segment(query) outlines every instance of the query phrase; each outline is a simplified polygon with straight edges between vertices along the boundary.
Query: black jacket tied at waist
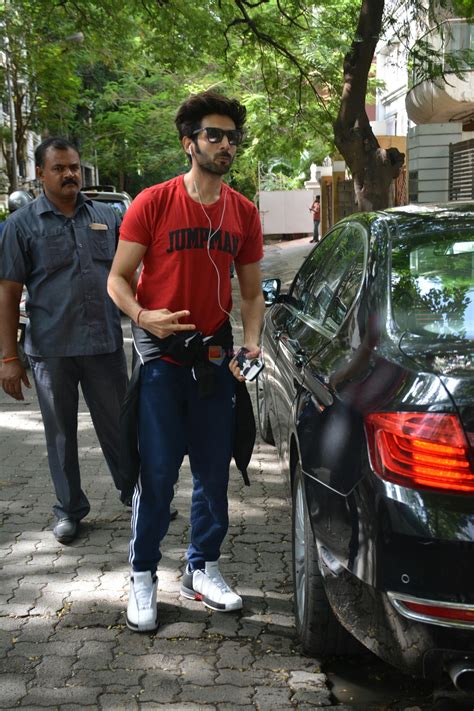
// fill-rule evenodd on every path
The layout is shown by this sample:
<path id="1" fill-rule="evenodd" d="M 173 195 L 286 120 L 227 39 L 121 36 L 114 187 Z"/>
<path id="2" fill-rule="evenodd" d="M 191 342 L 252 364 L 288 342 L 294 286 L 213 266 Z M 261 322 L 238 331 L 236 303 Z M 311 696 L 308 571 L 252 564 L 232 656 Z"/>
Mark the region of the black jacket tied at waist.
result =
<path id="1" fill-rule="evenodd" d="M 173 334 L 164 339 L 159 338 L 132 323 L 134 345 L 138 355 L 121 409 L 120 422 L 120 453 L 119 476 L 121 483 L 121 500 L 125 503 L 129 502 L 138 478 L 140 463 L 137 432 L 138 411 L 141 365 L 166 355 L 181 365 L 193 368 L 198 385 L 199 396 L 204 398 L 212 395 L 215 388 L 214 376 L 216 365 L 209 361 L 209 346 L 221 346 L 227 354 L 231 354 L 233 346 L 232 329 L 228 320 L 212 336 L 204 337 L 201 332 Z M 253 450 L 256 434 L 255 420 L 251 401 L 245 383 L 236 381 L 236 403 L 233 448 L 233 457 L 243 477 L 245 485 L 250 485 L 247 473 L 247 469 Z"/>

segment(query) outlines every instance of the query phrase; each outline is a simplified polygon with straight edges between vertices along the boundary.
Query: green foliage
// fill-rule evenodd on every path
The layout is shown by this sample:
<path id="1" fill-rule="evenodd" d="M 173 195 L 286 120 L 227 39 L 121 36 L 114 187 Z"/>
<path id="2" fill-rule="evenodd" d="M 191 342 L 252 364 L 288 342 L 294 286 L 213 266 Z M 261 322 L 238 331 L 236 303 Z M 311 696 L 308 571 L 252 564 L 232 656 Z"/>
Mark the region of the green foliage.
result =
<path id="1" fill-rule="evenodd" d="M 190 3 L 186 0 L 71 0 L 11 0 L 0 9 L 0 22 L 10 45 L 17 112 L 17 144 L 22 152 L 27 129 L 64 134 L 79 141 L 84 159 L 98 165 L 102 181 L 112 182 L 134 194 L 145 186 L 169 178 L 186 169 L 187 164 L 174 127 L 173 117 L 180 102 L 192 92 L 215 86 L 240 99 L 248 107 L 247 139 L 229 179 L 231 184 L 252 198 L 260 185 L 301 186 L 312 162 L 319 163 L 334 150 L 333 124 L 339 105 L 343 81 L 342 60 L 351 47 L 361 3 L 351 0 L 269 0 L 250 2 L 243 0 L 209 0 L 205 3 Z M 394 33 L 392 19 L 398 2 L 386 0 L 386 27 Z M 415 19 L 420 17 L 421 0 L 408 1 Z M 474 0 L 454 0 L 466 15 Z M 67 38 L 80 31 L 84 36 L 83 44 L 73 44 Z M 5 154 L 8 147 L 8 131 L 0 133 Z M 446 6 L 450 0 L 437 0 L 437 5 Z"/>
<path id="2" fill-rule="evenodd" d="M 114 0 L 97 3 L 80 0 L 11 0 L 0 7 L 0 26 L 2 30 L 2 49 L 7 52 L 15 114 L 17 160 L 20 165 L 24 157 L 28 130 L 43 133 L 69 135 L 75 119 L 83 85 L 79 70 L 80 66 L 92 65 L 100 60 L 111 65 L 129 44 L 133 18 Z M 8 160 L 11 149 L 9 145 L 10 137 L 2 133 L 1 140 L 4 155 Z M 0 83 L 1 98 L 6 106 L 6 80 Z M 11 175 L 11 161 L 8 166 Z"/>
<path id="3" fill-rule="evenodd" d="M 85 156 L 97 158 L 102 180 L 116 184 L 134 194 L 147 185 L 167 179 L 178 172 L 183 166 L 183 157 L 173 121 L 177 99 L 186 95 L 177 77 L 143 65 L 130 63 L 129 67 L 114 79 L 105 83 L 99 95 L 90 89 L 87 96 L 90 107 L 89 120 L 82 130 L 84 138 L 83 149 Z"/>
<path id="4" fill-rule="evenodd" d="M 474 19 L 474 0 L 452 0 L 453 7 L 456 13 L 458 13 L 460 17 L 465 17 L 469 19 Z"/>

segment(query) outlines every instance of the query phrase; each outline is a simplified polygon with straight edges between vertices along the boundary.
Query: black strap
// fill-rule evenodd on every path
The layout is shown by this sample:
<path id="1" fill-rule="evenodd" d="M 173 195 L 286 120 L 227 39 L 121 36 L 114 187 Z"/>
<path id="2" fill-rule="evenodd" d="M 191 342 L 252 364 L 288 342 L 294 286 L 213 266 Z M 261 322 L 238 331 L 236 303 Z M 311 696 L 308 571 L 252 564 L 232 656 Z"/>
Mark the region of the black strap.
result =
<path id="1" fill-rule="evenodd" d="M 140 356 L 141 364 L 154 359 L 168 356 L 178 363 L 184 366 L 193 367 L 195 376 L 198 383 L 198 389 L 200 397 L 209 397 L 215 392 L 215 367 L 209 360 L 209 346 L 220 345 L 230 356 L 233 348 L 233 339 L 230 321 L 226 320 L 220 328 L 210 337 L 204 337 L 201 331 L 173 334 L 164 339 L 160 339 L 149 332 L 132 323 L 132 330 L 135 346 Z"/>

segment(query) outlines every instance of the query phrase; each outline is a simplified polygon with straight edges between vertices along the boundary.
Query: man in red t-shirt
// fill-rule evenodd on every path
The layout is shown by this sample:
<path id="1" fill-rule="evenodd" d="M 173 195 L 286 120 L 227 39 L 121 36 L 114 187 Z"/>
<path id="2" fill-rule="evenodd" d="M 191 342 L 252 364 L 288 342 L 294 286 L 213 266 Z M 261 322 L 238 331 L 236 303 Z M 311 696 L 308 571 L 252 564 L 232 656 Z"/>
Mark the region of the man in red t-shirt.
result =
<path id="1" fill-rule="evenodd" d="M 134 344 L 141 364 L 138 416 L 138 441 L 140 456 L 140 473 L 133 499 L 130 594 L 127 611 L 127 625 L 135 631 L 151 631 L 158 626 L 156 607 L 157 566 L 161 557 L 160 544 L 169 526 L 169 509 L 183 456 L 188 453 L 193 477 L 190 544 L 180 592 L 187 598 L 199 600 L 213 610 L 228 611 L 242 608 L 242 599 L 227 585 L 218 568 L 220 548 L 228 529 L 227 489 L 232 446 L 236 381 L 243 379 L 231 352 L 232 338 L 229 321 L 232 305 L 230 266 L 234 261 L 241 294 L 241 314 L 248 357 L 257 357 L 264 309 L 259 262 L 263 255 L 263 242 L 259 215 L 253 204 L 222 181 L 230 169 L 243 136 L 246 108 L 239 103 L 213 91 L 191 96 L 178 110 L 175 122 L 191 167 L 187 173 L 143 191 L 133 202 L 122 223 L 119 244 L 107 285 L 112 299 L 133 320 Z M 139 263 L 143 264 L 135 294 L 131 285 Z"/>

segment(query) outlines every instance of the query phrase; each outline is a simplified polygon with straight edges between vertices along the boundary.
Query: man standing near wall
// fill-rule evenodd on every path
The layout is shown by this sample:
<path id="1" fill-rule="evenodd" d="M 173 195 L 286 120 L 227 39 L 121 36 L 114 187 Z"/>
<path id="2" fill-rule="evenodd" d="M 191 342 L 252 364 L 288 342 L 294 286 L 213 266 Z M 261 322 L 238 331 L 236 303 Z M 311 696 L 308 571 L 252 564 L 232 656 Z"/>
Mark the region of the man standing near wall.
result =
<path id="1" fill-rule="evenodd" d="M 318 195 L 313 202 L 312 206 L 311 206 L 310 210 L 313 214 L 313 237 L 309 242 L 314 243 L 319 240 L 319 235 L 320 213 L 320 196 Z"/>

